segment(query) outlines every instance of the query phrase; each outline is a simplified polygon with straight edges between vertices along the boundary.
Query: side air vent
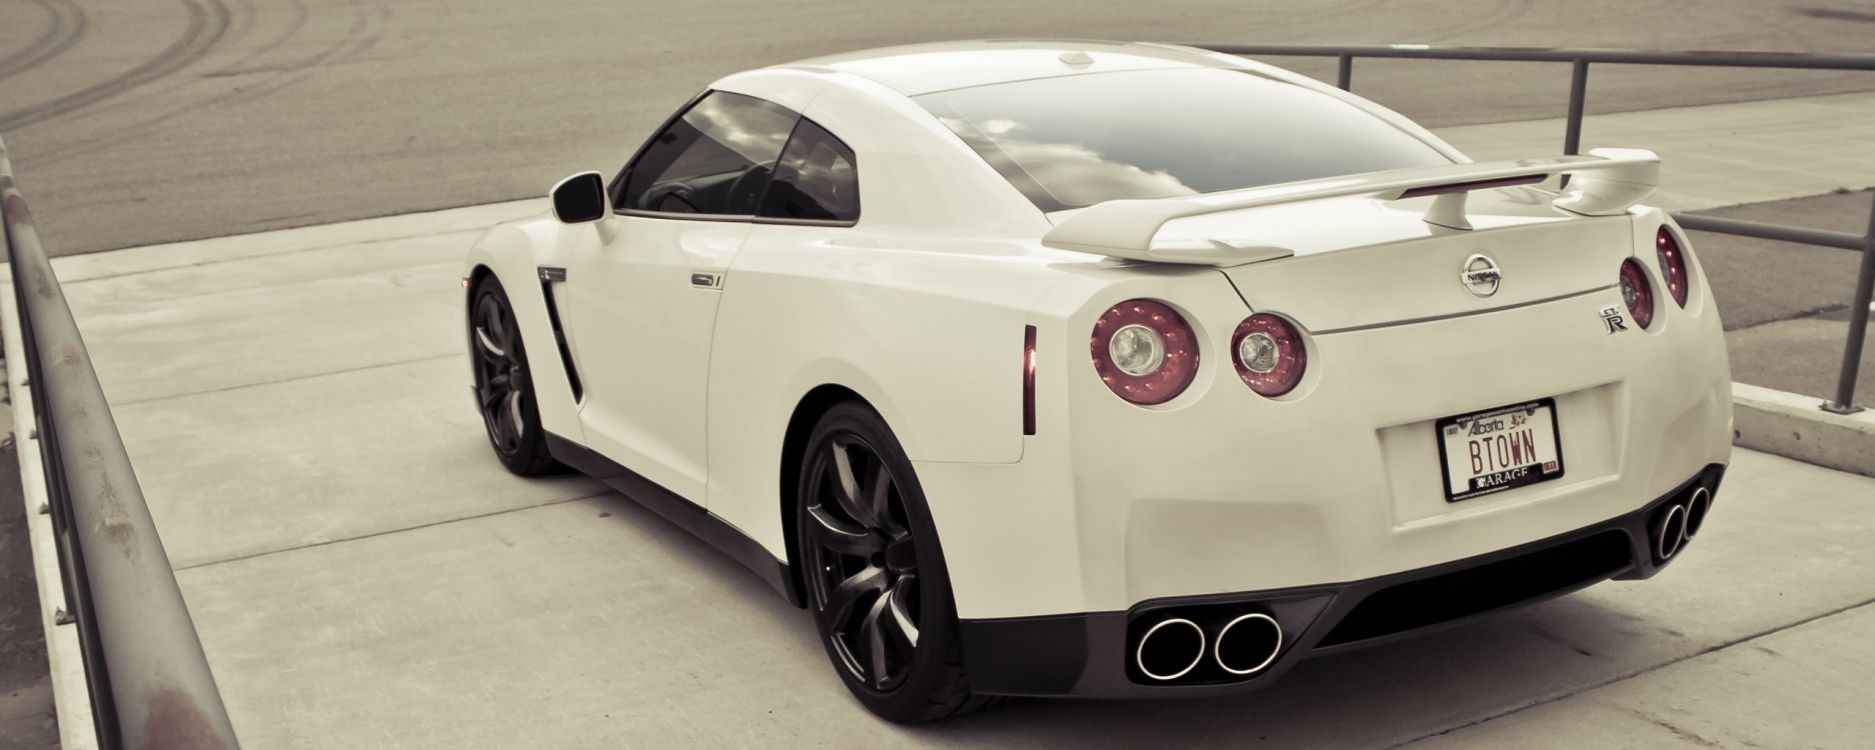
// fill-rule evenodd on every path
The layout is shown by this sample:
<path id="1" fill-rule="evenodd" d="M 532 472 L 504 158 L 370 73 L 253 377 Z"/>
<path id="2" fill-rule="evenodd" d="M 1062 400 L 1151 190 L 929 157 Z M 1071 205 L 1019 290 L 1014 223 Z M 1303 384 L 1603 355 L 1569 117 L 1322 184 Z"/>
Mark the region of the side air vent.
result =
<path id="1" fill-rule="evenodd" d="M 557 304 L 554 292 L 554 285 L 565 281 L 566 271 L 562 268 L 539 267 L 538 271 L 545 305 L 559 354 L 575 401 L 582 399 L 583 389 L 567 341 L 557 309 Z"/>

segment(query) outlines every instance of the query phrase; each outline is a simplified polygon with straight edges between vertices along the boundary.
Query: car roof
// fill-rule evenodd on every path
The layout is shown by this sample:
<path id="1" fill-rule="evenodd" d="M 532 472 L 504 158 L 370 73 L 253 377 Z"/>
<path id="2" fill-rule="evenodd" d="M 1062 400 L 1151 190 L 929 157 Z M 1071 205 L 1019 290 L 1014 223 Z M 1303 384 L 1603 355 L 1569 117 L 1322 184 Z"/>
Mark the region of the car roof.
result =
<path id="1" fill-rule="evenodd" d="M 844 73 L 872 80 L 908 96 L 997 83 L 1070 75 L 1131 70 L 1228 67 L 1231 63 L 1200 50 L 1157 44 L 1077 40 L 1039 40 L 1013 39 L 939 42 L 870 49 L 803 60 L 774 67 Z"/>

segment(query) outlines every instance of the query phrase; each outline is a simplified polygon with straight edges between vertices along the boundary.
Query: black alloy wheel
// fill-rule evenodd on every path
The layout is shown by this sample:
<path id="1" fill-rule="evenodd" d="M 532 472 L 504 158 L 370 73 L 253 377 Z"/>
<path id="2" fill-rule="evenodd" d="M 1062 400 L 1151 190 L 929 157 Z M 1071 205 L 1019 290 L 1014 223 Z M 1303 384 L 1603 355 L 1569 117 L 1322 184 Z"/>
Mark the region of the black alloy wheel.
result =
<path id="1" fill-rule="evenodd" d="M 834 406 L 820 421 L 810 439 L 800 475 L 797 532 L 807 598 L 829 656 L 843 681 L 868 709 L 888 720 L 908 722 L 939 718 L 985 706 L 990 697 L 972 695 L 964 672 L 949 582 L 924 500 L 908 460 L 878 415 L 861 403 Z"/>
<path id="2" fill-rule="evenodd" d="M 806 510 L 814 533 L 810 554 L 815 598 L 830 626 L 830 646 L 850 674 L 877 690 L 888 691 L 901 684 L 918 644 L 920 603 L 916 549 L 901 496 L 891 472 L 871 448 L 852 434 L 835 434 L 828 443 Z"/>
<path id="3" fill-rule="evenodd" d="M 477 285 L 471 299 L 468 333 L 475 379 L 475 395 L 492 447 L 506 468 L 517 475 L 534 476 L 551 472 L 558 466 L 547 450 L 520 334 L 510 303 L 498 280 L 489 275 Z"/>

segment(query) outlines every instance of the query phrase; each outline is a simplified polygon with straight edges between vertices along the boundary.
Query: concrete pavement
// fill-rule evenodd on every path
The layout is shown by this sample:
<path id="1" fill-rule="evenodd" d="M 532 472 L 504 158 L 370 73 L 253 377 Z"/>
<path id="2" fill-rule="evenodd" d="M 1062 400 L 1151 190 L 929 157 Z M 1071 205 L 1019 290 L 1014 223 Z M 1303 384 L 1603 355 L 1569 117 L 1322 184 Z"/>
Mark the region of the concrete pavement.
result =
<path id="1" fill-rule="evenodd" d="M 1199 0 L 1147 4 L 1130 0 L 964 1 L 881 4 L 867 0 L 826 0 L 808 5 L 747 0 L 665 4 L 597 0 L 521 3 L 492 0 L 361 0 L 314 3 L 297 0 L 32 0 L 0 9 L 0 123 L 53 252 L 71 253 L 308 225 L 527 197 L 564 175 L 586 169 L 614 170 L 669 111 L 716 77 L 743 69 L 858 48 L 940 39 L 1032 37 L 1286 43 L 1406 43 L 1849 52 L 1875 52 L 1875 10 L 1856 0 L 1579 0 L 1560 4 L 1518 0 Z M 1355 89 L 1434 126 L 1552 117 L 1565 109 L 1569 66 L 1365 61 L 1355 67 Z M 1600 113 L 1875 89 L 1875 73 L 1597 66 L 1592 74 L 1590 111 Z M 1333 60 L 1278 60 L 1314 76 L 1333 77 Z"/>
<path id="2" fill-rule="evenodd" d="M 1532 736 L 1574 737 L 1576 715 L 1545 706 L 1640 679 L 1669 680 L 1683 664 L 1764 644 L 1772 636 L 1828 646 L 1798 624 L 1875 601 L 1875 549 L 1865 545 L 1875 481 L 1741 451 L 1709 528 L 1676 567 L 1652 582 L 1612 584 L 1456 632 L 1303 665 L 1279 690 L 1224 701 L 1109 704 L 1027 701 L 948 726 L 908 729 L 877 723 L 851 704 L 830 672 L 805 619 L 731 562 L 633 503 L 574 477 L 536 483 L 510 478 L 490 459 L 461 388 L 468 368 L 448 323 L 458 301 L 453 250 L 428 243 L 361 243 L 67 282 L 130 449 L 238 728 L 249 747 L 626 746 L 782 744 L 1135 746 L 1153 740 L 1200 746 L 1264 739 L 1272 746 L 1381 746 L 1418 740 L 1461 741 L 1456 730 L 1483 720 L 1538 722 Z M 361 358 L 333 361 L 217 334 L 212 315 L 242 316 L 230 298 L 269 298 L 310 345 L 330 335 Z M 388 274 L 398 295 L 436 313 L 404 320 L 379 317 L 370 298 Z M 1662 721 L 1707 725 L 1726 718 L 1670 697 L 1694 686 L 1670 680 Z M 1807 661 L 1791 661 L 1766 675 L 1778 691 L 1812 680 Z M 335 299 L 354 300 L 363 311 L 330 323 Z M 263 283 L 246 266 L 291 262 Z M 142 347 L 170 343 L 177 362 L 142 368 L 164 358 Z M 1866 715 L 1840 719 L 1842 730 L 1875 731 Z M 1795 731 L 1771 736 L 1773 747 L 1816 736 Z"/>
<path id="3" fill-rule="evenodd" d="M 878 723 L 850 701 L 829 668 L 804 613 L 789 608 L 748 572 L 633 503 L 577 476 L 530 482 L 507 476 L 489 454 L 467 395 L 457 279 L 462 248 L 483 225 L 542 208 L 532 201 L 62 258 L 57 263 L 237 727 L 248 747 L 1027 746 L 1414 746 L 1852 747 L 1875 730 L 1865 675 L 1875 658 L 1864 642 L 1875 597 L 1873 480 L 1739 450 L 1710 522 L 1680 562 L 1654 581 L 1610 584 L 1451 632 L 1305 663 L 1271 691 L 1226 700 L 1111 703 L 1022 701 L 947 725 L 907 728 Z M 1697 169 L 1668 172 L 1668 193 L 1706 181 Z M 1812 159 L 1794 142 L 1774 160 Z"/>
<path id="4" fill-rule="evenodd" d="M 1748 452 L 1739 455 L 1713 522 L 1676 567 L 1652 582 L 1610 584 L 1484 623 L 1402 644 L 1309 662 L 1272 690 L 1236 699 L 1128 703 L 1021 701 L 952 724 L 908 729 L 877 722 L 851 702 L 833 676 L 804 613 L 791 609 L 735 564 L 638 506 L 609 494 L 188 569 L 180 575 L 243 741 L 253 747 L 1042 746 L 1120 748 L 1144 746 L 1382 747 L 1425 740 L 1435 747 L 1487 729 L 1570 747 L 1602 746 L 1595 737 L 1624 737 L 1636 747 L 1671 747 L 1655 720 L 1734 745 L 1856 747 L 1853 738 L 1875 732 L 1858 669 L 1875 666 L 1853 623 L 1866 623 L 1875 594 L 1875 553 L 1862 543 L 1875 482 Z M 1590 721 L 1613 696 L 1631 696 L 1620 710 L 1643 714 L 1641 729 Z M 1751 679 L 1715 676 L 1738 659 L 1756 660 Z M 1804 707 L 1786 723 L 1757 721 L 1766 709 Z M 1470 746 L 1504 746 L 1488 737 Z M 1759 713 L 1733 712 L 1747 702 Z"/>

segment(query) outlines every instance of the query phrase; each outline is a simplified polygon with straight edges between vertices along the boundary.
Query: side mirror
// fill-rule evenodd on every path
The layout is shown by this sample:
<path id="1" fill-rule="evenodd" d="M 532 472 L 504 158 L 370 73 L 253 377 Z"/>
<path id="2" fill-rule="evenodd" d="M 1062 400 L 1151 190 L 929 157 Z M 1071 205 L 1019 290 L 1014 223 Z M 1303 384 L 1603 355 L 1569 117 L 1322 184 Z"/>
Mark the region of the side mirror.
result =
<path id="1" fill-rule="evenodd" d="M 588 171 L 567 177 L 552 188 L 550 194 L 554 217 L 564 224 L 576 224 L 594 222 L 605 218 L 611 214 L 611 207 L 602 176 L 597 172 Z"/>

